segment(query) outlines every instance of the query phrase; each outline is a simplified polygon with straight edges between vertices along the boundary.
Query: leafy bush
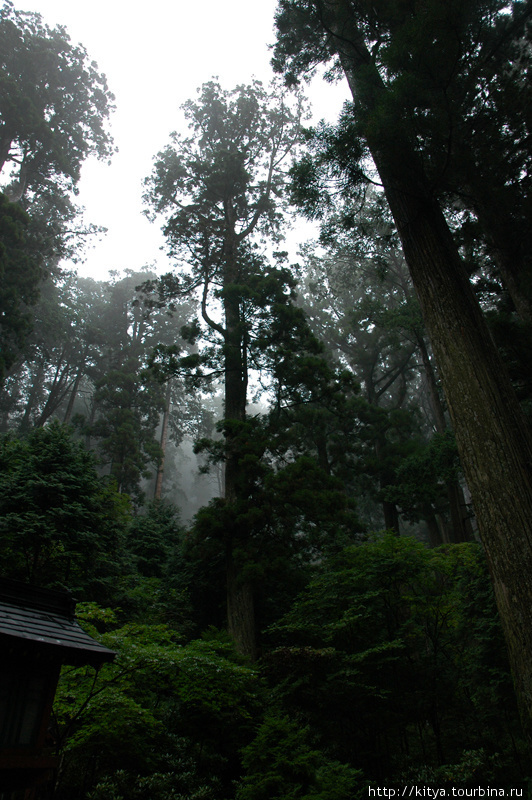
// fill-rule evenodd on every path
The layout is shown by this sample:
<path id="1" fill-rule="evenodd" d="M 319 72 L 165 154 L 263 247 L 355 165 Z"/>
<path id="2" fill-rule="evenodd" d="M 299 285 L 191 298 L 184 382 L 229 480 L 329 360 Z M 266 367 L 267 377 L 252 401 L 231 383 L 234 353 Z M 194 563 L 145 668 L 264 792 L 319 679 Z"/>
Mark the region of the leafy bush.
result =
<path id="1" fill-rule="evenodd" d="M 261 686 L 256 670 L 242 663 L 228 640 L 219 635 L 183 645 L 176 641 L 174 632 L 164 626 L 129 624 L 100 635 L 89 625 L 89 631 L 117 653 L 115 662 L 103 666 L 97 675 L 91 668 L 67 668 L 63 670 L 54 707 L 57 740 L 63 759 L 63 771 L 58 798 L 81 797 L 88 791 L 100 792 L 101 797 L 119 796 L 123 787 L 128 787 L 126 796 L 143 798 L 146 787 L 156 785 L 161 798 L 180 796 L 169 778 L 177 759 L 184 759 L 190 765 L 179 769 L 202 776 L 197 787 L 213 783 L 213 776 L 226 787 L 238 776 L 240 768 L 239 751 L 249 738 L 261 710 Z M 107 624 L 112 624 L 112 615 L 106 615 Z M 90 609 L 93 620 L 95 608 Z"/>
<path id="2" fill-rule="evenodd" d="M 285 716 L 268 715 L 259 729 L 256 738 L 243 750 L 243 763 L 246 773 L 237 791 L 236 800 L 354 800 L 361 795 L 363 784 L 361 773 L 345 765 L 329 760 L 321 751 L 311 748 L 309 741 L 309 729 L 302 728 Z"/>

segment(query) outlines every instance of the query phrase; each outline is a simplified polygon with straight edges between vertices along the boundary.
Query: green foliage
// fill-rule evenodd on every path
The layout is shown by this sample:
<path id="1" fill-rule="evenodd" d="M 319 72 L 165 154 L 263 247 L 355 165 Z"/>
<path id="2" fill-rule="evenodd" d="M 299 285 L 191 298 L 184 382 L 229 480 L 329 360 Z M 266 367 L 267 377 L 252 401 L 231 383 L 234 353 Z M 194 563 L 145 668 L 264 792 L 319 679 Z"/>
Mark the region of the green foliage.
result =
<path id="1" fill-rule="evenodd" d="M 27 231 L 29 218 L 19 206 L 9 202 L 6 196 L 0 193 L 0 314 L 2 319 L 0 337 L 0 385 L 2 384 L 6 371 L 11 367 L 24 345 L 31 327 L 31 316 L 26 308 L 36 303 L 38 296 L 38 286 L 43 276 L 42 265 L 38 254 L 30 245 Z"/>
<path id="2" fill-rule="evenodd" d="M 288 712 L 309 725 L 319 745 L 338 760 L 360 769 L 370 780 L 397 780 L 399 771 L 418 768 L 419 763 L 435 767 L 460 761 L 465 751 L 482 749 L 497 754 L 497 780 L 510 782 L 520 774 L 514 771 L 514 739 L 519 739 L 519 726 L 504 647 L 482 554 L 478 545 L 457 545 L 430 550 L 414 540 L 384 533 L 361 545 L 350 547 L 331 559 L 303 592 L 283 620 L 269 631 L 273 639 L 284 644 L 267 655 L 268 670 L 274 694 Z"/>
<path id="3" fill-rule="evenodd" d="M 93 438 L 104 463 L 108 465 L 120 491 L 131 495 L 138 504 L 144 499 L 142 482 L 151 477 L 150 467 L 158 466 L 163 455 L 156 435 L 157 427 L 168 400 L 160 377 L 147 367 L 155 343 L 162 346 L 171 341 L 179 347 L 179 330 L 191 311 L 191 304 L 182 302 L 171 315 L 159 309 L 148 289 L 152 273 L 146 271 L 135 273 L 126 270 L 126 276 L 100 284 L 99 290 L 104 299 L 99 314 L 99 323 L 105 332 L 100 338 L 98 351 L 93 364 L 87 372 L 91 380 L 93 411 L 90 420 L 76 418 L 85 434 Z M 200 425 L 203 416 L 196 402 L 186 403 L 182 382 L 173 380 L 169 398 L 176 410 L 170 422 L 170 431 L 177 444 L 182 439 L 185 429 Z"/>
<path id="4" fill-rule="evenodd" d="M 171 253 L 181 257 L 186 248 L 187 257 L 203 269 L 208 264 L 217 276 L 226 256 L 213 242 L 223 237 L 228 225 L 236 225 L 236 231 L 242 241 L 258 225 L 262 233 L 275 234 L 280 220 L 276 202 L 281 202 L 281 188 L 285 180 L 280 167 L 294 144 L 300 108 L 291 109 L 289 99 L 275 85 L 270 92 L 257 80 L 249 86 L 240 86 L 232 91 L 224 91 L 216 79 L 201 86 L 198 100 L 185 102 L 184 109 L 191 133 L 188 138 L 173 134 L 171 144 L 157 156 L 152 177 L 146 181 L 147 189 L 145 198 L 153 213 L 167 215 L 166 233 Z M 224 219 L 222 206 L 224 201 L 231 206 L 234 217 L 231 221 Z M 194 198 L 194 213 L 190 213 L 180 200 Z M 205 237 L 206 230 L 202 227 L 208 219 L 210 242 Z"/>
<path id="5" fill-rule="evenodd" d="M 222 602 L 224 561 L 228 539 L 232 542 L 234 559 L 242 581 L 246 581 L 255 588 L 259 624 L 264 625 L 272 621 L 307 579 L 309 566 L 324 553 L 335 550 L 359 537 L 361 529 L 354 503 L 346 494 L 342 482 L 322 469 L 313 457 L 292 454 L 287 463 L 275 463 L 275 452 L 269 450 L 276 437 L 268 438 L 268 429 L 255 419 L 238 425 L 238 433 L 231 441 L 236 442 L 243 468 L 239 475 L 239 496 L 231 503 L 216 499 L 198 512 L 188 538 L 186 560 L 188 565 L 187 586 L 196 606 Z M 219 625 L 224 619 L 218 606 L 213 620 Z"/>
<path id="6" fill-rule="evenodd" d="M 423 518 L 427 506 L 438 510 L 446 505 L 445 485 L 458 478 L 460 467 L 454 436 L 448 432 L 444 434 L 435 434 L 427 444 L 419 446 L 416 452 L 406 456 L 396 468 L 394 485 L 387 486 L 383 494 L 387 499 L 397 504 L 406 518 L 413 521 Z"/>
<path id="7" fill-rule="evenodd" d="M 0 13 L 0 156 L 11 173 L 9 191 L 31 206 L 33 219 L 0 195 L 0 309 L 3 313 L 0 376 L 27 342 L 28 360 L 11 383 L 13 402 L 4 417 L 28 430 L 56 413 L 79 378 L 94 392 L 95 416 L 82 429 L 96 438 L 120 490 L 138 499 L 137 514 L 96 474 L 94 460 L 56 422 L 23 438 L 5 437 L 0 444 L 0 568 L 8 576 L 72 590 L 88 603 L 79 605 L 79 618 L 90 633 L 118 653 L 96 674 L 90 668 L 64 668 L 56 700 L 54 732 L 62 764 L 56 789 L 57 800 L 222 800 L 347 800 L 364 797 L 369 783 L 447 786 L 516 785 L 527 769 L 502 639 L 481 549 L 473 544 L 429 550 L 415 540 L 385 533 L 363 538 L 353 498 L 397 505 L 411 522 L 443 510 L 445 483 L 456 478 L 458 465 L 451 435 L 422 436 L 433 425 L 411 408 L 423 378 L 415 355 L 429 358 L 417 304 L 382 197 L 367 190 L 373 176 L 365 141 L 394 142 L 398 126 L 422 159 L 432 197 L 450 197 L 469 269 L 481 267 L 486 279 L 476 287 L 497 310 L 491 321 L 525 400 L 528 396 L 527 326 L 518 322 L 506 295 L 492 300 L 501 283 L 484 252 L 519 235 L 529 215 L 529 142 L 518 63 L 529 64 L 528 42 L 519 17 L 525 4 L 483 3 L 328 3 L 279 0 L 276 64 L 292 83 L 320 62 L 339 70 L 326 14 L 343 5 L 373 57 L 359 71 L 361 92 L 337 122 L 303 132 L 307 152 L 292 169 L 291 197 L 310 217 L 323 218 L 322 254 L 305 249 L 306 282 L 297 308 L 294 277 L 282 252 L 266 263 L 266 244 L 281 240 L 281 215 L 287 204 L 286 163 L 300 137 L 301 104 L 257 83 L 227 92 L 213 79 L 183 108 L 190 128 L 158 155 L 145 190 L 152 214 L 163 217 L 169 252 L 185 270 L 159 280 L 146 272 L 99 285 L 63 285 L 42 296 L 31 341 L 25 307 L 34 303 L 43 264 L 67 251 L 63 224 L 76 216 L 68 197 L 87 153 L 111 154 L 104 123 L 112 101 L 104 81 L 62 29 L 48 30 L 36 16 L 5 5 Z M 225 412 L 214 439 L 204 429 L 196 449 L 226 467 L 227 496 L 202 508 L 185 534 L 171 505 L 159 502 L 141 507 L 140 481 L 161 455 L 154 433 L 163 404 L 161 382 L 172 376 L 173 438 L 206 427 L 187 390 L 207 386 L 225 374 Z M 209 626 L 225 624 L 225 568 L 235 567 L 237 588 L 252 586 L 259 627 L 269 626 L 257 668 L 238 655 L 226 634 Z M 492 192 L 514 210 L 502 228 L 487 226 L 486 195 Z M 247 406 L 251 371 L 257 400 L 268 400 L 269 413 L 250 417 Z M 373 74 L 387 87 L 376 105 L 367 100 Z M 521 246 L 505 249 L 516 257 L 523 290 L 526 261 Z M 486 144 L 491 136 L 505 157 L 493 160 Z M 371 202 L 361 214 L 357 204 L 363 193 Z M 473 207 L 462 214 L 456 199 Z"/>
<path id="8" fill-rule="evenodd" d="M 435 767 L 426 765 L 411 769 L 401 775 L 400 779 L 408 783 L 441 789 L 452 792 L 453 787 L 468 788 L 483 786 L 492 787 L 501 785 L 501 756 L 499 752 L 491 753 L 482 748 L 478 750 L 464 750 L 459 763 L 445 764 Z M 507 780 L 506 787 L 516 789 L 527 789 L 529 784 L 528 780 L 521 780 L 514 778 L 511 783 Z"/>
<path id="9" fill-rule="evenodd" d="M 201 776 L 217 773 L 220 780 L 227 782 L 238 763 L 238 751 L 248 737 L 260 708 L 261 690 L 256 671 L 241 663 L 228 639 L 215 635 L 183 645 L 176 642 L 174 633 L 163 625 L 129 624 L 96 636 L 118 653 L 115 662 L 104 666 L 96 676 L 90 668 L 65 668 L 62 674 L 54 708 L 58 740 L 64 760 L 65 769 L 59 797 L 94 787 L 95 797 L 112 797 L 128 786 L 135 797 L 145 797 L 150 786 L 162 799 L 196 791 L 199 798 L 212 796 L 202 784 L 212 781 Z M 93 607 L 88 607 L 89 617 L 101 624 L 103 615 Z M 105 624 L 112 624 L 112 616 L 104 614 Z M 89 625 L 89 631 L 94 635 L 96 630 Z M 170 789 L 180 793 L 167 795 Z"/>
<path id="10" fill-rule="evenodd" d="M 362 773 L 345 765 L 330 760 L 321 752 L 309 746 L 310 732 L 285 716 L 268 715 L 261 725 L 254 740 L 243 751 L 243 764 L 246 774 L 237 790 L 236 800 L 355 800 L 362 797 Z"/>
<path id="11" fill-rule="evenodd" d="M 0 118 L 2 134 L 2 150 L 0 158 L 0 170 L 7 164 L 16 168 L 14 182 L 20 196 L 28 189 L 34 192 L 55 190 L 60 194 L 73 188 L 78 181 L 82 162 L 90 153 L 107 159 L 112 151 L 110 138 L 105 129 L 105 123 L 111 108 L 113 99 L 104 80 L 82 46 L 73 46 L 64 28 L 48 28 L 37 13 L 16 11 L 11 2 L 5 2 L 0 10 L 0 74 Z"/>
<path id="12" fill-rule="evenodd" d="M 90 156 L 108 160 L 114 150 L 105 124 L 113 107 L 113 98 L 102 75 L 81 45 L 73 46 L 64 27 L 48 28 L 37 13 L 20 11 L 8 0 L 0 7 L 0 185 L 8 199 L 17 203 L 19 216 L 23 207 L 29 214 L 25 236 L 18 241 L 16 265 L 9 264 L 13 251 L 6 225 L 6 210 L 3 199 L 0 225 L 3 239 L 11 253 L 6 262 L 4 251 L 0 257 L 0 276 L 5 300 L 12 304 L 5 310 L 0 295 L 3 334 L 0 379 L 3 370 L 13 362 L 13 344 L 17 354 L 30 326 L 23 305 L 35 303 L 38 280 L 58 271 L 58 262 L 65 258 L 76 260 L 77 252 L 96 227 L 81 221 L 82 210 L 73 203 L 83 161 Z"/>
<path id="13" fill-rule="evenodd" d="M 155 501 L 146 505 L 143 511 L 134 518 L 130 526 L 128 534 L 128 549 L 135 558 L 137 571 L 143 576 L 161 578 L 166 573 L 170 557 L 176 548 L 182 531 L 177 514 L 177 509 L 170 504 L 159 501 Z"/>
<path id="14" fill-rule="evenodd" d="M 121 573 L 122 544 L 129 513 L 128 506 L 107 483 L 98 477 L 93 456 L 85 450 L 82 444 L 73 440 L 70 429 L 55 422 L 48 427 L 33 430 L 25 440 L 6 435 L 0 441 L 0 533 L 2 540 L 1 570 L 5 576 L 45 586 L 71 589 L 81 599 L 109 600 L 114 594 L 113 584 Z"/>
<path id="15" fill-rule="evenodd" d="M 119 770 L 99 781 L 92 791 L 87 795 L 87 800 L 216 800 L 219 796 L 219 783 L 214 779 L 208 780 L 199 773 L 197 764 L 190 754 L 190 743 L 185 739 L 175 738 L 172 743 L 174 752 L 168 755 L 159 770 L 145 776 L 131 773 L 124 770 Z"/>
<path id="16" fill-rule="evenodd" d="M 161 457 L 160 447 L 155 439 L 155 433 L 160 414 L 164 409 L 161 385 L 140 371 L 138 359 L 133 357 L 124 360 L 120 368 L 109 370 L 97 385 L 94 398 L 99 407 L 100 415 L 89 431 L 99 439 L 99 449 L 104 460 L 110 464 L 112 474 L 120 491 L 141 500 L 143 496 L 140 486 L 141 479 L 150 477 L 149 464 L 158 462 Z"/>

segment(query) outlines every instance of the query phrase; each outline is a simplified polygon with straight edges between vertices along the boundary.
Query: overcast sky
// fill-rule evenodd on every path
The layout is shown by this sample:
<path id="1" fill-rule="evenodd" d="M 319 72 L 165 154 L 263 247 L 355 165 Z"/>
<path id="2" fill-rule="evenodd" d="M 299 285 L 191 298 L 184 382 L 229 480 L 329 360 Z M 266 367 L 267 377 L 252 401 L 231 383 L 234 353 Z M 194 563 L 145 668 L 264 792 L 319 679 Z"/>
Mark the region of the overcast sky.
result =
<path id="1" fill-rule="evenodd" d="M 196 88 L 217 74 L 226 89 L 248 81 L 254 76 L 268 83 L 272 75 L 268 45 L 274 41 L 273 22 L 276 0 L 157 0 L 135 4 L 122 0 L 91 0 L 88 4 L 70 0 L 14 0 L 17 8 L 40 13 L 49 26 L 64 25 L 74 43 L 81 43 L 105 75 L 116 98 L 117 111 L 112 116 L 111 131 L 119 150 L 110 167 L 91 160 L 83 168 L 79 199 L 86 209 L 86 220 L 108 228 L 107 236 L 88 253 L 87 261 L 78 269 L 82 274 L 104 279 L 110 269 L 139 269 L 146 265 L 157 264 L 159 269 L 167 268 L 168 263 L 160 250 L 163 240 L 157 223 L 150 224 L 142 215 L 142 181 L 151 171 L 152 159 L 167 142 L 171 130 L 184 129 L 180 105 L 196 95 Z M 318 82 L 310 94 L 315 115 L 335 119 L 346 93 L 345 87 L 332 87 Z"/>

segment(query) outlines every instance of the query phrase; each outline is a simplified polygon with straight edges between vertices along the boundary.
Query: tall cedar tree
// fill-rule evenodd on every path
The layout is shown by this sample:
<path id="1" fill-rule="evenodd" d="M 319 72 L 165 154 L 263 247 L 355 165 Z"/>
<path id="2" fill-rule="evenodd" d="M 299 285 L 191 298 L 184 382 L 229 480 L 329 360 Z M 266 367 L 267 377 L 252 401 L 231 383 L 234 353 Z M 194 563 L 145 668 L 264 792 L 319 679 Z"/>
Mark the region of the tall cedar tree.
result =
<path id="1" fill-rule="evenodd" d="M 334 62 L 336 73 L 345 75 L 353 98 L 351 134 L 345 128 L 337 163 L 344 159 L 353 176 L 361 166 L 354 161 L 365 152 L 372 156 L 394 218 L 437 360 L 462 461 L 487 555 L 520 703 L 529 720 L 532 713 L 532 532 L 531 439 L 503 364 L 491 338 L 438 199 L 430 166 L 431 153 L 419 146 L 420 138 L 412 120 L 419 116 L 430 117 L 432 88 L 439 83 L 452 93 L 466 76 L 473 82 L 485 62 L 498 57 L 500 42 L 524 29 L 529 4 L 514 3 L 510 14 L 506 2 L 396 3 L 376 4 L 353 0 L 281 0 L 277 16 L 278 37 L 274 66 L 293 82 L 318 64 Z"/>
<path id="2" fill-rule="evenodd" d="M 287 159 L 299 136 L 300 102 L 291 108 L 276 89 L 269 94 L 258 81 L 226 92 L 215 79 L 201 87 L 198 100 L 186 102 L 184 109 L 192 135 L 186 138 L 174 133 L 171 145 L 158 155 L 152 176 L 148 181 L 146 199 L 153 211 L 166 217 L 165 231 L 170 254 L 189 265 L 189 271 L 166 280 L 166 293 L 174 296 L 200 289 L 203 321 L 221 346 L 221 371 L 223 375 L 226 454 L 224 468 L 224 494 L 227 507 L 238 501 L 240 488 L 245 485 L 246 466 L 239 451 L 239 426 L 246 421 L 251 326 L 255 322 L 251 307 L 263 306 L 262 314 L 285 290 L 276 288 L 275 270 L 263 270 L 264 259 L 256 242 L 278 242 L 282 206 L 281 193 L 286 174 Z M 227 603 L 228 627 L 240 651 L 253 657 L 256 650 L 255 621 L 252 586 L 240 576 L 234 557 L 235 533 L 228 529 L 226 533 Z M 261 285 L 261 274 L 266 282 Z"/>
<path id="3" fill-rule="evenodd" d="M 39 14 L 15 11 L 11 2 L 5 2 L 0 10 L 0 171 L 2 179 L 10 182 L 9 195 L 12 200 L 19 200 L 29 191 L 35 194 L 45 187 L 59 195 L 70 192 L 78 182 L 82 163 L 89 154 L 108 159 L 112 152 L 111 140 L 105 129 L 105 123 L 111 109 L 113 98 L 108 89 L 105 77 L 97 72 L 96 64 L 90 61 L 84 47 L 72 45 L 64 27 L 51 29 L 43 24 Z"/>
<path id="4" fill-rule="evenodd" d="M 37 13 L 16 11 L 11 2 L 4 2 L 0 8 L 0 184 L 5 194 L 0 203 L 0 274 L 2 286 L 0 293 L 0 340 L 2 347 L 0 358 L 0 383 L 25 343 L 32 323 L 26 307 L 36 303 L 40 282 L 63 257 L 74 257 L 81 230 L 75 222 L 79 210 L 72 201 L 83 161 L 91 155 L 107 159 L 113 153 L 112 142 L 105 126 L 114 100 L 103 77 L 83 47 L 72 45 L 64 27 L 48 28 Z M 31 215 L 26 221 L 6 200 L 21 206 Z M 15 265 L 11 264 L 14 247 L 18 250 Z"/>

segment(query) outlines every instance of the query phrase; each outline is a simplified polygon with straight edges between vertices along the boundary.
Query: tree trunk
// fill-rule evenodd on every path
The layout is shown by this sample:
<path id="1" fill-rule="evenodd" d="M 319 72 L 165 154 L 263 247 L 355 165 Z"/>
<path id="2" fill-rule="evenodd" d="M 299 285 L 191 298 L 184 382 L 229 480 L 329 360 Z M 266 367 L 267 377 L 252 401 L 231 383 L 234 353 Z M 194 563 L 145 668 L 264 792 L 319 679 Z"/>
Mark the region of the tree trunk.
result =
<path id="1" fill-rule="evenodd" d="M 224 375 L 225 391 L 224 417 L 230 424 L 244 422 L 246 418 L 247 396 L 247 370 L 244 348 L 242 324 L 240 317 L 240 298 L 230 291 L 224 299 L 225 333 L 224 349 L 225 353 Z M 235 562 L 234 552 L 238 531 L 227 531 L 226 548 L 227 612 L 228 632 L 233 639 L 238 651 L 252 660 L 257 660 L 257 637 L 256 633 L 253 586 L 247 581 L 241 581 L 238 566 Z M 238 500 L 243 477 L 239 447 L 239 433 L 229 427 L 226 431 L 226 456 L 224 476 L 224 491 L 225 499 L 228 504 L 233 504 Z M 235 245 L 229 244 L 228 249 L 227 265 L 225 279 L 225 286 L 237 283 Z"/>
<path id="2" fill-rule="evenodd" d="M 8 160 L 13 140 L 14 135 L 14 131 L 13 131 L 5 126 L 2 131 L 2 135 L 0 138 L 0 171 L 1 173 L 5 165 Z"/>
<path id="3" fill-rule="evenodd" d="M 392 531 L 398 535 L 400 535 L 399 515 L 397 507 L 394 503 L 387 501 L 383 501 L 382 506 L 384 518 L 384 525 L 386 529 Z M 383 485 L 390 485 L 388 483 Z"/>
<path id="4" fill-rule="evenodd" d="M 504 366 L 491 337 L 443 216 L 428 192 L 422 197 L 404 179 L 404 191 L 399 191 L 395 182 L 389 180 L 387 159 L 377 152 L 377 166 L 387 190 L 388 200 L 402 239 L 405 255 L 420 302 L 440 373 L 464 471 L 471 493 L 481 536 L 488 558 L 500 615 L 509 649 L 519 700 L 532 717 L 532 493 L 531 476 L 532 450 L 527 425 L 514 394 Z"/>
<path id="5" fill-rule="evenodd" d="M 76 375 L 74 383 L 71 390 L 67 407 L 64 418 L 64 424 L 70 424 L 72 417 L 74 405 L 77 397 L 80 383 L 84 373 L 84 366 L 80 366 Z"/>
<path id="6" fill-rule="evenodd" d="M 162 488 L 166 450 L 168 435 L 168 427 L 171 403 L 171 381 L 169 380 L 167 384 L 165 403 L 165 409 L 163 417 L 160 443 L 161 449 L 161 455 L 158 466 L 154 494 L 154 500 L 160 500 L 162 495 Z"/>
<path id="7" fill-rule="evenodd" d="M 398 535 L 400 535 L 399 513 L 396 504 L 387 500 L 382 500 L 381 503 L 384 519 L 384 527 L 388 530 L 393 531 Z M 385 468 L 380 471 L 379 478 L 379 484 L 382 492 L 385 488 L 394 484 L 394 473 L 390 470 Z M 384 440 L 379 437 L 375 443 L 375 451 L 378 462 L 384 463 L 386 444 Z"/>
<path id="8" fill-rule="evenodd" d="M 439 515 L 436 515 L 433 508 L 429 505 L 423 509 L 423 519 L 427 525 L 429 543 L 430 547 L 436 547 L 449 542 L 447 527 Z"/>
<path id="9" fill-rule="evenodd" d="M 254 662 L 257 658 L 257 641 L 255 617 L 254 591 L 249 581 L 240 581 L 239 570 L 234 561 L 233 552 L 233 542 L 230 542 L 227 549 L 227 564 L 226 568 L 227 590 L 227 606 L 228 628 L 229 634 L 234 641 L 238 651 Z"/>
<path id="10" fill-rule="evenodd" d="M 36 372 L 32 378 L 32 383 L 23 417 L 20 424 L 20 431 L 25 432 L 29 429 L 31 416 L 36 404 L 37 397 L 42 388 L 42 382 L 44 378 L 45 371 L 43 365 L 39 364 Z"/>
<path id="11" fill-rule="evenodd" d="M 54 379 L 50 388 L 46 401 L 36 422 L 36 427 L 43 427 L 47 421 L 62 403 L 65 398 L 68 391 L 68 362 L 61 370 L 62 355 L 55 371 Z"/>
<path id="12" fill-rule="evenodd" d="M 449 229 L 429 187 L 414 149 L 402 130 L 399 117 L 392 135 L 378 124 L 367 125 L 366 139 L 384 187 L 389 205 L 401 238 L 406 259 L 419 300 L 438 366 L 466 478 L 472 497 L 482 541 L 486 551 L 499 612 L 508 647 L 516 691 L 524 722 L 529 729 L 532 711 L 532 444 L 526 423 L 499 354 L 493 342 Z M 372 61 L 362 36 L 354 23 L 350 5 L 343 0 L 332 0 L 326 4 L 332 13 L 330 25 L 353 96 L 369 114 L 385 104 L 387 91 Z"/>
<path id="13" fill-rule="evenodd" d="M 85 448 L 90 451 L 92 440 L 91 433 L 96 417 L 97 408 L 98 404 L 95 398 L 95 393 L 93 392 L 91 399 L 91 408 L 88 423 L 86 427 L 87 432 L 85 438 Z"/>

